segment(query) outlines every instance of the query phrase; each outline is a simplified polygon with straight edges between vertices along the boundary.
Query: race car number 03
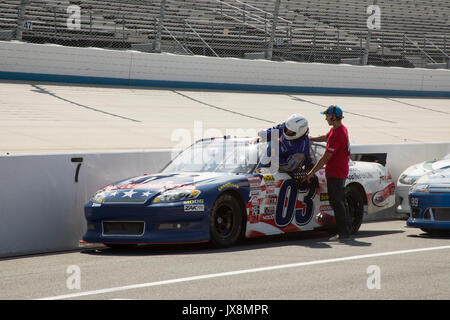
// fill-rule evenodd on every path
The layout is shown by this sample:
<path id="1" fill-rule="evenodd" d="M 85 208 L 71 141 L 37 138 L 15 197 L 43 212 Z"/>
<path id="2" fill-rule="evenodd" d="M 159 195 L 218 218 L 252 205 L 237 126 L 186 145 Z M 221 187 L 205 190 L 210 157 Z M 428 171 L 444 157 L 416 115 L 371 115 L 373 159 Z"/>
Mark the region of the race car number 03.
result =
<path id="1" fill-rule="evenodd" d="M 298 225 L 303 225 L 307 224 L 310 220 L 312 216 L 313 208 L 313 204 L 312 199 L 315 193 L 315 188 L 310 188 L 306 196 L 304 197 L 303 202 L 299 201 L 301 207 L 296 209 L 297 205 L 297 191 L 294 180 L 287 180 L 281 185 L 279 193 L 279 200 L 277 204 L 275 215 L 275 222 L 278 227 L 285 227 L 291 223 L 295 212 L 295 220 Z"/>

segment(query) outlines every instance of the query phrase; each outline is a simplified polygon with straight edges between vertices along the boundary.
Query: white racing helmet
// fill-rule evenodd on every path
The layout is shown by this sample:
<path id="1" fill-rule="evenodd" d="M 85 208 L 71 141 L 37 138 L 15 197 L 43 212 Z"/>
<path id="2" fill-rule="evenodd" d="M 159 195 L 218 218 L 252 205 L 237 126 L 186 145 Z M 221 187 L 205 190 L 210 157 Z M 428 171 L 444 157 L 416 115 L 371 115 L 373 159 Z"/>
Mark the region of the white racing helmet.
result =
<path id="1" fill-rule="evenodd" d="M 288 140 L 295 140 L 301 138 L 306 135 L 307 135 L 309 131 L 308 122 L 306 118 L 302 115 L 298 114 L 293 114 L 285 123 L 285 127 L 283 131 L 283 133 L 284 137 Z M 294 133 L 288 134 L 288 133 L 286 129 L 293 132 Z"/>

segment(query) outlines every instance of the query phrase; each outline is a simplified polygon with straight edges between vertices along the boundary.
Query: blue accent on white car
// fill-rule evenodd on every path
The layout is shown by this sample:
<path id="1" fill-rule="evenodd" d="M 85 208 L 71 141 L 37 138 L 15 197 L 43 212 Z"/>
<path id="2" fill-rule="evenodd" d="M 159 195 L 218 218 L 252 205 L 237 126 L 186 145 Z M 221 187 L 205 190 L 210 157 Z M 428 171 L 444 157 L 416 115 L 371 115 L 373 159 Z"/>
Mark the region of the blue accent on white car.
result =
<path id="1" fill-rule="evenodd" d="M 423 176 L 417 180 L 415 184 L 411 187 L 409 195 L 409 201 L 411 208 L 411 212 L 410 217 L 407 222 L 407 226 L 419 228 L 426 232 L 431 232 L 447 230 L 450 231 L 450 168 L 446 168 L 433 171 Z"/>
<path id="2" fill-rule="evenodd" d="M 402 214 L 410 214 L 411 209 L 409 205 L 408 194 L 411 187 L 419 178 L 428 173 L 434 170 L 442 169 L 446 168 L 450 168 L 450 153 L 440 160 L 430 160 L 415 164 L 409 167 L 402 172 L 399 177 L 397 182 L 396 195 L 396 203 L 398 203 L 396 210 L 397 213 Z"/>

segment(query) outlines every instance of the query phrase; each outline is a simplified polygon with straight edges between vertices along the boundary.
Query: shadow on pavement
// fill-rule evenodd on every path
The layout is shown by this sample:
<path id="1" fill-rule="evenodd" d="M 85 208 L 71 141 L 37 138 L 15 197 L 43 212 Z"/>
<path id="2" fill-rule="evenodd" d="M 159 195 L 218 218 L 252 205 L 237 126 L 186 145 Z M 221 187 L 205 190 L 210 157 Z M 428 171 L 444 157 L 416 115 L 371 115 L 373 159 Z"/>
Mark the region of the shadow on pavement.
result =
<path id="1" fill-rule="evenodd" d="M 238 252 L 261 249 L 294 246 L 321 249 L 328 249 L 335 245 L 344 245 L 360 247 L 369 247 L 373 243 L 360 240 L 362 239 L 393 234 L 403 233 L 405 231 L 399 230 L 384 230 L 380 231 L 360 231 L 352 237 L 353 239 L 344 243 L 328 240 L 330 236 L 326 231 L 311 231 L 256 238 L 246 239 L 231 248 L 220 249 L 214 248 L 210 243 L 188 244 L 183 244 L 139 245 L 132 247 L 115 248 L 101 247 L 88 248 L 81 250 L 82 254 L 109 256 L 149 256 L 172 255 L 185 255 L 202 254 L 221 253 Z"/>

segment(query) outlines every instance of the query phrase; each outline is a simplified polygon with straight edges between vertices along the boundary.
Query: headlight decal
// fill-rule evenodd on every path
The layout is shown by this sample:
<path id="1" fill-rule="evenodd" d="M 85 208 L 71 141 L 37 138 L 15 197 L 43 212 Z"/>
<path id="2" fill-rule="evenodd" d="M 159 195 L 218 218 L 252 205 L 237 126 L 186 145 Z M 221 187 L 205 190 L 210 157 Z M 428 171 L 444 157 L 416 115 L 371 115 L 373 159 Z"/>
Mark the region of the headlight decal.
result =
<path id="1" fill-rule="evenodd" d="M 411 176 L 404 174 L 402 174 L 399 179 L 399 182 L 403 184 L 410 185 L 414 184 L 415 182 L 418 178 L 417 176 Z"/>
<path id="2" fill-rule="evenodd" d="M 201 191 L 196 189 L 175 189 L 173 190 L 169 190 L 164 192 L 153 200 L 153 203 L 161 203 L 174 202 L 186 200 L 189 200 L 197 198 L 201 193 Z"/>

